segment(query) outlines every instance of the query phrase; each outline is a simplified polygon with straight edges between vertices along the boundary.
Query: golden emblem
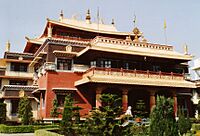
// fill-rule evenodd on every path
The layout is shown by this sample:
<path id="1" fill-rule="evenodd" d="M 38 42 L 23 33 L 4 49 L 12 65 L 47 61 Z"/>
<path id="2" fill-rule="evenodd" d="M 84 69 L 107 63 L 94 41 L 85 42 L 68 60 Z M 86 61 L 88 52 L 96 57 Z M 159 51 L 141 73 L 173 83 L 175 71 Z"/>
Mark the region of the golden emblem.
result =
<path id="1" fill-rule="evenodd" d="M 19 93 L 19 97 L 24 97 L 25 93 L 24 90 L 20 90 Z"/>

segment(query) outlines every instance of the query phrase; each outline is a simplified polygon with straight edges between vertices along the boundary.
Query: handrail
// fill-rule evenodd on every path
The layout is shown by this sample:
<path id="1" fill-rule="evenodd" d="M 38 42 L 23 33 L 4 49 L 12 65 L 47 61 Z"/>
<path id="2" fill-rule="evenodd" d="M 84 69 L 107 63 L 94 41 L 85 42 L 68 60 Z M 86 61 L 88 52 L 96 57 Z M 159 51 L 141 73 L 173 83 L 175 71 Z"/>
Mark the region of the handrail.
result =
<path id="1" fill-rule="evenodd" d="M 144 74 L 145 76 L 146 74 L 148 78 L 152 78 L 150 77 L 154 75 L 157 76 L 159 76 L 159 78 L 167 76 L 165 77 L 171 77 L 171 79 L 174 79 L 176 77 L 182 77 L 180 78 L 184 79 L 184 74 L 180 74 L 171 72 L 172 73 L 163 72 L 159 71 L 159 72 L 152 71 L 146 70 L 148 71 L 138 70 L 128 70 L 121 68 L 122 69 L 117 68 L 113 68 L 97 67 L 92 67 L 86 71 L 85 72 L 84 74 L 90 73 L 92 70 L 93 76 L 95 73 L 95 71 L 104 71 L 107 75 L 111 75 L 115 72 L 121 73 L 122 77 L 123 76 L 126 74 L 133 74 L 134 76 Z"/>

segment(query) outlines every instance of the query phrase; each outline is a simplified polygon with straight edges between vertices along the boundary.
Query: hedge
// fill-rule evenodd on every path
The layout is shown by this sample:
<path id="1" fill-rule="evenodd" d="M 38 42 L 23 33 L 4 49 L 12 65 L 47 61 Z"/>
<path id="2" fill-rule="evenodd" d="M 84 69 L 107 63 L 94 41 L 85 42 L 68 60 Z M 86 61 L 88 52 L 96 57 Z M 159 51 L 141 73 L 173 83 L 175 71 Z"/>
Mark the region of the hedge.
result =
<path id="1" fill-rule="evenodd" d="M 32 133 L 37 130 L 39 129 L 50 128 L 54 128 L 59 126 L 56 125 L 42 125 L 44 126 L 38 125 L 39 126 L 35 125 L 36 126 L 32 125 L 26 125 L 12 126 L 7 126 L 2 124 L 1 126 L 0 124 L 0 133 Z"/>
<path id="2" fill-rule="evenodd" d="M 0 101 L 0 116 L 1 114 L 0 119 L 0 124 L 5 122 L 6 120 L 6 104 L 5 103 L 1 103 Z"/>
<path id="3" fill-rule="evenodd" d="M 49 131 L 51 130 L 56 130 L 54 129 L 39 129 L 41 130 L 36 130 L 34 134 L 34 136 L 64 136 L 57 133 Z"/>

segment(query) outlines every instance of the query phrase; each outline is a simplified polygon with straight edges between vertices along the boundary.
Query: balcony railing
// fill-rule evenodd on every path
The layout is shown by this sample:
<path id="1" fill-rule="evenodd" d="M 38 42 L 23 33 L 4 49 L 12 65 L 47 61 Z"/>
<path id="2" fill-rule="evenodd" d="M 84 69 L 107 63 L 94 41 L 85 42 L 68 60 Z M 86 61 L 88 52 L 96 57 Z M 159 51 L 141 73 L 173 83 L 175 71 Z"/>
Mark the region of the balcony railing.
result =
<path id="1" fill-rule="evenodd" d="M 184 74 L 179 74 L 171 72 L 172 73 L 160 72 L 162 71 L 156 72 L 151 71 L 133 70 L 129 70 L 113 68 L 104 68 L 94 67 L 89 69 L 88 69 L 83 76 L 83 78 L 86 77 L 96 75 L 102 75 L 119 76 L 127 77 L 146 78 L 155 79 L 172 80 L 185 80 Z"/>
<path id="2" fill-rule="evenodd" d="M 74 72 L 84 72 L 88 70 L 89 66 L 87 65 L 85 65 L 73 64 L 72 69 Z"/>
<path id="3" fill-rule="evenodd" d="M 52 62 L 46 62 L 44 65 L 44 70 L 55 71 L 56 69 L 56 64 Z"/>
<path id="4" fill-rule="evenodd" d="M 27 77 L 32 78 L 33 77 L 33 73 L 29 72 L 25 72 L 15 71 L 5 71 L 5 76 L 9 76 L 20 77 Z"/>

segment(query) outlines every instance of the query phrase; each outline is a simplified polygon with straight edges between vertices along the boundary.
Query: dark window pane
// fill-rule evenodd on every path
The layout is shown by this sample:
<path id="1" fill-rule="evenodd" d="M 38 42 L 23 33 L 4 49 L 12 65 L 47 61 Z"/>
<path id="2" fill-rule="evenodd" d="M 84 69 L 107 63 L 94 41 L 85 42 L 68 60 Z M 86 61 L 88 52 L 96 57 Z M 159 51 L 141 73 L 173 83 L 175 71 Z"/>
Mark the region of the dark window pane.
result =
<path id="1" fill-rule="evenodd" d="M 58 104 L 60 107 L 64 107 L 65 95 L 57 95 Z"/>
<path id="2" fill-rule="evenodd" d="M 12 105 L 11 114 L 15 116 L 17 115 L 19 101 L 17 100 L 11 100 L 11 107 Z"/>
<path id="3" fill-rule="evenodd" d="M 57 69 L 62 70 L 71 70 L 72 60 L 66 59 L 57 59 Z"/>
<path id="4" fill-rule="evenodd" d="M 10 80 L 9 83 L 11 85 L 27 85 L 27 81 L 21 80 Z"/>
<path id="5" fill-rule="evenodd" d="M 26 72 L 27 72 L 28 64 L 24 63 L 16 63 L 12 62 L 11 65 L 10 70 L 13 71 Z"/>

